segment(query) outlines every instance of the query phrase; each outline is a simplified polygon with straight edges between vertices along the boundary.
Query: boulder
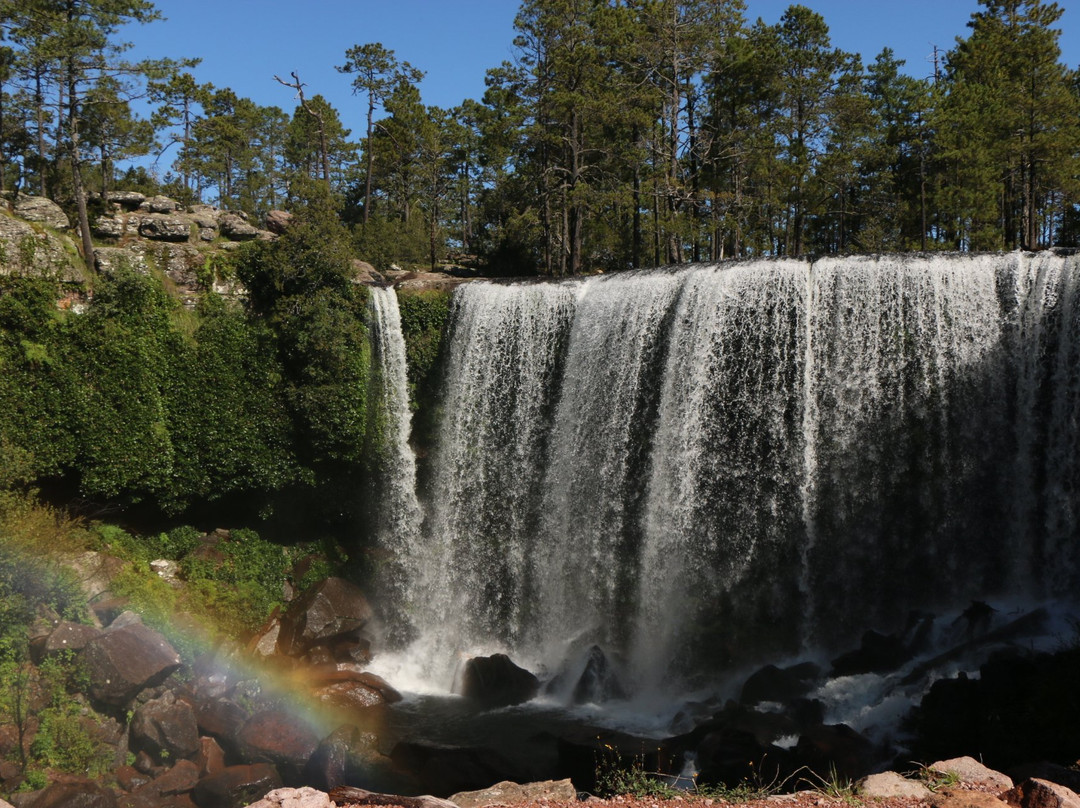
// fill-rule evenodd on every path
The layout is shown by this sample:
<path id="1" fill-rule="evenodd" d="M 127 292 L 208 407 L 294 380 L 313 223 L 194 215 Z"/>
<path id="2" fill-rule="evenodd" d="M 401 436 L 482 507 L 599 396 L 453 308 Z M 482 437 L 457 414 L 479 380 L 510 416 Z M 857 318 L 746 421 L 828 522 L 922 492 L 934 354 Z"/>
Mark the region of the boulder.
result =
<path id="1" fill-rule="evenodd" d="M 139 208 L 146 199 L 145 195 L 139 192 L 133 191 L 110 191 L 105 194 L 105 200 L 109 203 L 128 210 L 135 210 Z"/>
<path id="2" fill-rule="evenodd" d="M 276 789 L 268 794 L 262 799 L 247 808 L 336 808 L 327 793 L 306 786 L 301 788 L 288 788 Z"/>
<path id="3" fill-rule="evenodd" d="M 506 805 L 518 803 L 534 803 L 551 801 L 566 802 L 575 802 L 577 798 L 577 791 L 569 778 L 557 781 L 544 781 L 525 784 L 518 784 L 508 781 L 501 782 L 483 790 L 456 793 L 448 799 L 461 808 L 485 808 L 492 805 Z"/>
<path id="4" fill-rule="evenodd" d="M 997 791 L 1007 790 L 1013 787 L 1013 781 L 1007 775 L 989 768 L 970 756 L 965 756 L 956 758 L 933 762 L 928 768 L 932 771 L 944 774 L 955 774 L 963 784 L 985 786 Z"/>
<path id="5" fill-rule="evenodd" d="M 267 763 L 259 763 L 251 765 L 240 765 L 228 767 L 217 774 L 202 778 L 195 787 L 193 794 L 195 803 L 201 808 L 242 808 L 260 799 L 266 794 L 282 786 L 281 778 L 274 766 Z"/>
<path id="6" fill-rule="evenodd" d="M 110 790 L 91 780 L 72 778 L 61 782 L 55 782 L 43 790 L 31 796 L 28 800 L 20 802 L 20 808 L 117 808 L 117 796 Z"/>
<path id="7" fill-rule="evenodd" d="M 143 749 L 160 759 L 174 759 L 191 757 L 199 751 L 200 741 L 194 709 L 188 702 L 177 698 L 171 690 L 159 698 L 148 701 L 140 706 L 133 715 L 130 726 L 130 743 L 134 750 Z"/>
<path id="8" fill-rule="evenodd" d="M 191 223 L 187 218 L 183 217 L 158 214 L 152 214 L 139 219 L 138 234 L 144 238 L 158 241 L 179 242 L 187 242 L 191 235 Z"/>
<path id="9" fill-rule="evenodd" d="M 293 219 L 293 214 L 286 211 L 278 210 L 271 210 L 266 214 L 265 221 L 265 229 L 270 232 L 279 235 L 285 232 Z"/>
<path id="10" fill-rule="evenodd" d="M 329 797 L 336 805 L 374 805 L 397 806 L 401 808 L 457 808 L 454 803 L 428 795 L 424 795 L 415 797 L 373 792 L 359 788 L 345 786 L 334 789 L 330 792 Z"/>
<path id="11" fill-rule="evenodd" d="M 330 706 L 345 710 L 366 709 L 380 707 L 390 701 L 384 695 L 382 689 L 364 680 L 359 676 L 351 676 L 337 680 L 326 681 L 312 688 L 312 695 L 321 702 Z M 400 700 L 400 695 L 390 689 L 397 696 L 396 700 Z M 375 674 L 367 674 L 373 678 Z"/>
<path id="12" fill-rule="evenodd" d="M 158 195 L 144 200 L 139 209 L 147 210 L 152 213 L 165 214 L 173 213 L 179 209 L 179 203 L 169 197 Z"/>
<path id="13" fill-rule="evenodd" d="M 400 742 L 392 749 L 390 757 L 396 766 L 417 778 L 423 789 L 429 793 L 446 794 L 484 788 L 492 783 L 507 780 L 515 781 L 536 779 L 521 771 L 521 767 L 494 750 L 482 747 L 468 748 L 455 748 L 412 742 Z"/>
<path id="14" fill-rule="evenodd" d="M 709 733 L 702 738 L 695 751 L 697 761 L 698 781 L 703 784 L 735 786 L 745 781 L 752 781 L 759 773 L 767 756 L 772 764 L 777 762 L 780 753 L 770 754 L 772 748 L 760 742 L 752 732 L 732 727 L 725 727 Z"/>
<path id="15" fill-rule="evenodd" d="M 118 784 L 123 790 L 130 792 L 134 791 L 150 782 L 152 778 L 130 765 L 125 765 L 117 768 L 114 773 Z"/>
<path id="16" fill-rule="evenodd" d="M 196 718 L 199 729 L 205 733 L 227 742 L 231 742 L 236 736 L 249 717 L 249 712 L 234 701 L 227 698 L 200 698 L 196 705 Z"/>
<path id="17" fill-rule="evenodd" d="M 535 696 L 539 690 L 539 681 L 535 675 L 512 662 L 506 654 L 497 654 L 487 657 L 476 657 L 469 660 L 465 665 L 461 681 L 461 692 L 464 697 L 488 708 L 518 704 L 527 701 Z"/>
<path id="18" fill-rule="evenodd" d="M 1045 780 L 1032 778 L 1024 781 L 1000 795 L 1000 799 L 1014 808 L 1080 808 L 1080 797 L 1072 790 L 1062 785 Z"/>
<path id="19" fill-rule="evenodd" d="M 235 213 L 229 213 L 224 215 L 220 218 L 219 225 L 221 233 L 233 241 L 245 241 L 254 239 L 259 237 L 261 231 L 256 227 L 252 225 L 239 215 Z"/>
<path id="20" fill-rule="evenodd" d="M 320 739 L 312 727 L 297 716 L 281 710 L 266 710 L 253 715 L 240 730 L 236 738 L 241 757 L 248 763 L 268 763 L 275 764 L 286 784 L 297 784 L 304 768 L 318 747 Z"/>
<path id="21" fill-rule="evenodd" d="M 204 736 L 199 739 L 199 750 L 193 759 L 199 769 L 200 777 L 204 777 L 219 773 L 225 768 L 225 754 L 222 748 L 214 738 Z"/>
<path id="22" fill-rule="evenodd" d="M 127 231 L 127 223 L 126 218 L 102 215 L 96 218 L 92 225 L 92 230 L 95 235 L 100 237 L 118 239 L 124 236 Z"/>
<path id="23" fill-rule="evenodd" d="M 39 663 L 42 659 L 63 651 L 81 651 L 89 641 L 101 635 L 101 630 L 90 625 L 75 623 L 68 621 L 60 621 L 48 634 L 31 643 L 31 652 L 34 660 Z"/>
<path id="24" fill-rule="evenodd" d="M 279 653 L 292 656 L 299 656 L 316 644 L 324 644 L 333 639 L 359 639 L 362 631 L 372 619 L 373 611 L 359 588 L 342 578 L 330 577 L 313 586 L 302 596 L 291 603 L 281 619 L 281 627 L 277 645 Z"/>
<path id="25" fill-rule="evenodd" d="M 881 773 L 870 775 L 859 781 L 856 786 L 858 794 L 862 797 L 868 799 L 881 799 L 897 797 L 909 797 L 921 800 L 929 799 L 932 792 L 921 782 L 906 778 L 892 770 Z"/>
<path id="26" fill-rule="evenodd" d="M 352 259 L 351 264 L 353 271 L 353 282 L 358 284 L 383 286 L 386 282 L 382 275 L 369 263 L 358 259 Z"/>
<path id="27" fill-rule="evenodd" d="M 750 705 L 766 702 L 777 702 L 785 704 L 806 695 L 821 675 L 820 667 L 812 663 L 804 663 L 781 669 L 771 664 L 763 667 L 750 676 L 744 683 L 741 693 L 740 700 L 743 704 Z"/>
<path id="28" fill-rule="evenodd" d="M 70 221 L 62 209 L 54 202 L 44 197 L 19 195 L 14 202 L 14 211 L 17 216 L 25 220 L 42 224 L 55 229 L 63 230 L 70 228 Z"/>
<path id="29" fill-rule="evenodd" d="M 169 769 L 138 789 L 136 793 L 161 797 L 167 797 L 192 792 L 200 778 L 198 767 L 194 762 L 187 760 L 179 760 Z"/>
<path id="30" fill-rule="evenodd" d="M 588 652 L 585 666 L 573 690 L 572 699 L 574 704 L 593 703 L 601 703 L 611 699 L 627 699 L 627 693 L 616 672 L 602 649 L 596 645 L 592 645 Z"/>
<path id="31" fill-rule="evenodd" d="M 329 790 L 342 785 L 358 782 L 368 769 L 367 760 L 378 755 L 376 747 L 378 739 L 374 733 L 363 732 L 355 726 L 343 725 L 322 740 L 306 766 L 304 774 L 305 781 L 321 789 Z"/>
<path id="32" fill-rule="evenodd" d="M 180 667 L 181 662 L 177 653 L 162 635 L 141 624 L 135 624 L 116 629 L 112 629 L 89 641 L 80 653 L 79 658 L 89 680 L 88 692 L 94 700 L 108 705 L 120 707 L 127 705 L 142 689 L 159 684 Z"/>
<path id="33" fill-rule="evenodd" d="M 191 205 L 189 216 L 192 221 L 201 229 L 217 230 L 221 215 L 221 211 L 217 208 L 213 206 L 204 204 Z"/>

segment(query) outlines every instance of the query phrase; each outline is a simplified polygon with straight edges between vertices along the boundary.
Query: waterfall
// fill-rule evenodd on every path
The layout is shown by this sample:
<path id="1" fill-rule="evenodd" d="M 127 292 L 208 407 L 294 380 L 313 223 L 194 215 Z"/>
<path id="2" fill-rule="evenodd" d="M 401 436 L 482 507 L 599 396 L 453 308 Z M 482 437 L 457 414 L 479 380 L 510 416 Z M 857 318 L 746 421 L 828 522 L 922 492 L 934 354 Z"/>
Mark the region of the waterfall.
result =
<path id="1" fill-rule="evenodd" d="M 461 655 L 505 651 L 534 670 L 553 674 L 596 643 L 639 691 L 671 686 L 677 677 L 717 677 L 736 667 L 814 649 L 856 644 L 863 630 L 901 627 L 910 609 L 948 609 L 975 599 L 1070 597 L 1080 580 L 1080 263 L 1076 257 L 1016 253 L 1002 256 L 915 256 L 743 261 L 640 272 L 559 283 L 471 283 L 457 289 L 451 311 L 437 431 L 430 455 L 423 532 L 398 547 L 407 558 L 406 599 L 418 640 L 409 652 L 434 687 L 448 688 Z"/>
<path id="2" fill-rule="evenodd" d="M 375 400 L 371 402 L 372 423 L 369 429 L 370 453 L 377 467 L 375 496 L 377 503 L 373 528 L 377 542 L 397 562 L 381 578 L 390 600 L 400 605 L 406 604 L 410 588 L 408 571 L 421 546 L 421 509 L 416 494 L 416 465 L 413 451 L 409 444 L 411 419 L 405 346 L 396 294 L 392 289 L 372 287 L 370 291 L 370 320 L 372 327 L 372 389 Z"/>

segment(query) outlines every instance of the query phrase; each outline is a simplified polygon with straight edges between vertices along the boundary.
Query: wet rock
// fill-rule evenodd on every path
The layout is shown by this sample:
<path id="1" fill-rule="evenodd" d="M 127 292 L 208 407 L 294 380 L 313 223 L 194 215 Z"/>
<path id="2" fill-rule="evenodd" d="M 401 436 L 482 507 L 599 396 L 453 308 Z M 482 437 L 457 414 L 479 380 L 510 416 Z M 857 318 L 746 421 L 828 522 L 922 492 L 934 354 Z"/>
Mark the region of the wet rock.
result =
<path id="1" fill-rule="evenodd" d="M 485 808 L 492 805 L 506 805 L 518 803 L 534 803 L 547 801 L 572 802 L 577 801 L 577 791 L 569 778 L 556 781 L 551 780 L 524 784 L 519 784 L 507 781 L 501 782 L 482 790 L 456 793 L 448 799 L 461 808 Z"/>
<path id="2" fill-rule="evenodd" d="M 278 710 L 268 710 L 254 714 L 237 733 L 237 743 L 242 759 L 249 763 L 274 763 L 286 784 L 297 784 L 306 765 L 318 747 L 320 739 L 311 726 L 301 719 L 289 713 Z"/>
<path id="3" fill-rule="evenodd" d="M 78 657 L 89 679 L 88 693 L 96 701 L 115 706 L 124 706 L 144 688 L 159 684 L 180 667 L 181 662 L 177 653 L 162 635 L 141 624 L 134 624 L 106 632 L 89 641 Z"/>
<path id="4" fill-rule="evenodd" d="M 196 716 L 197 724 L 201 731 L 227 742 L 232 741 L 250 716 L 249 712 L 232 700 L 227 698 L 207 698 L 198 700 L 196 707 Z"/>
<path id="5" fill-rule="evenodd" d="M 708 785 L 737 785 L 756 776 L 762 762 L 770 752 L 770 747 L 761 743 L 752 732 L 731 727 L 725 727 L 709 733 L 702 738 L 696 749 L 698 781 Z M 777 762 L 778 755 L 772 755 L 772 763 Z"/>
<path id="6" fill-rule="evenodd" d="M 144 238 L 158 241 L 179 242 L 187 242 L 191 235 L 191 224 L 189 220 L 182 217 L 152 214 L 139 219 L 138 234 Z"/>
<path id="7" fill-rule="evenodd" d="M 805 663 L 782 669 L 772 664 L 763 667 L 750 676 L 743 685 L 740 700 L 743 704 L 751 705 L 763 702 L 772 702 L 787 703 L 806 695 L 812 688 L 821 675 L 820 667 L 812 663 Z"/>
<path id="8" fill-rule="evenodd" d="M 871 629 L 864 634 L 860 648 L 842 655 L 832 661 L 832 676 L 844 676 L 875 672 L 876 673 L 894 671 L 911 659 L 911 654 L 902 638 L 895 635 L 885 635 Z"/>
<path id="9" fill-rule="evenodd" d="M 293 219 L 293 214 L 280 210 L 272 210 L 267 213 L 265 220 L 265 227 L 267 231 L 279 235 L 285 232 Z"/>
<path id="10" fill-rule="evenodd" d="M 281 619 L 281 626 L 278 642 L 278 652 L 290 656 L 299 656 L 315 645 L 324 645 L 333 639 L 359 639 L 363 630 L 373 618 L 373 612 L 361 590 L 353 584 L 341 578 L 332 577 L 321 581 L 291 603 Z"/>
<path id="11" fill-rule="evenodd" d="M 869 799 L 880 799 L 896 797 L 910 797 L 921 800 L 930 798 L 931 792 L 923 783 L 904 777 L 896 772 L 889 771 L 867 776 L 857 783 L 857 791 L 860 796 Z"/>
<path id="12" fill-rule="evenodd" d="M 194 801 L 201 808 L 242 808 L 261 799 L 265 794 L 283 786 L 280 776 L 274 765 L 266 763 L 259 763 L 251 765 L 241 765 L 228 767 L 218 774 L 203 778 L 198 783 L 193 792 Z"/>
<path id="13" fill-rule="evenodd" d="M 40 663 L 44 658 L 63 651 L 81 651 L 89 641 L 101 635 L 101 631 L 93 626 L 65 621 L 61 621 L 46 635 L 31 643 L 31 651 L 34 661 Z"/>
<path id="14" fill-rule="evenodd" d="M 964 756 L 946 760 L 940 760 L 930 764 L 929 769 L 942 774 L 954 774 L 959 778 L 960 782 L 971 785 L 985 786 L 997 790 L 1006 790 L 1013 787 L 1013 781 L 1007 775 L 989 768 L 970 756 Z"/>
<path id="15" fill-rule="evenodd" d="M 334 665 L 334 670 L 316 674 L 319 683 L 312 688 L 312 695 L 324 703 L 346 709 L 366 709 L 378 707 L 388 703 L 394 703 L 401 700 L 401 695 L 384 680 L 376 675 L 368 672 L 359 672 L 342 666 L 343 670 Z"/>
<path id="16" fill-rule="evenodd" d="M 518 666 L 504 654 L 496 654 L 488 657 L 474 657 L 465 664 L 461 682 L 461 692 L 464 697 L 488 708 L 517 704 L 527 701 L 535 696 L 539 690 L 539 681 L 534 674 Z"/>
<path id="17" fill-rule="evenodd" d="M 1080 808 L 1080 797 L 1072 790 L 1062 785 L 1045 780 L 1037 779 L 1028 779 L 1000 795 L 1000 799 L 1014 808 Z"/>
<path id="18" fill-rule="evenodd" d="M 377 737 L 374 733 L 362 732 L 358 727 L 345 725 L 339 728 L 322 740 L 306 766 L 304 774 L 305 781 L 321 789 L 328 790 L 344 785 L 355 784 L 365 779 L 370 768 L 369 761 L 382 756 L 377 751 Z"/>
<path id="19" fill-rule="evenodd" d="M 601 703 L 611 699 L 627 699 L 627 693 L 605 653 L 599 646 L 593 645 L 588 651 L 585 667 L 573 691 L 572 699 L 575 704 L 592 703 Z"/>
<path id="20" fill-rule="evenodd" d="M 63 230 L 70 228 L 70 221 L 60 206 L 45 197 L 20 195 L 15 199 L 14 206 L 15 215 L 27 221 L 39 223 L 55 229 Z"/>
<path id="21" fill-rule="evenodd" d="M 176 698 L 175 694 L 169 691 L 159 698 L 146 702 L 135 711 L 130 728 L 132 748 L 143 749 L 159 758 L 188 758 L 199 751 L 199 734 L 194 710 L 188 702 Z"/>

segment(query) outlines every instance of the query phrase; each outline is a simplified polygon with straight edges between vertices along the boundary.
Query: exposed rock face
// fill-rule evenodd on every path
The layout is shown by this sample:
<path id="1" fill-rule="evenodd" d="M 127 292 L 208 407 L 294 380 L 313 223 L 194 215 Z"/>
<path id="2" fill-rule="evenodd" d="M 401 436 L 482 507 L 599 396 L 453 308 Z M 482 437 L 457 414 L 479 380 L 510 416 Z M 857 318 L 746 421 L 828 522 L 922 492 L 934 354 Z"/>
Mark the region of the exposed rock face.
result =
<path id="1" fill-rule="evenodd" d="M 107 238 L 119 239 L 125 235 L 127 231 L 127 220 L 123 218 L 111 216 L 100 216 L 92 223 L 92 229 L 94 234 L 100 237 Z"/>
<path id="2" fill-rule="evenodd" d="M 873 745 L 867 738 L 845 724 L 823 725 L 809 729 L 800 736 L 795 752 L 799 764 L 815 772 L 828 772 L 834 769 L 840 777 L 856 781 L 871 771 L 875 752 Z"/>
<path id="3" fill-rule="evenodd" d="M 297 657 L 317 644 L 326 644 L 336 640 L 356 640 L 373 617 L 373 611 L 360 589 L 344 579 L 331 577 L 317 584 L 292 603 L 282 617 L 278 643 L 278 653 Z"/>
<path id="4" fill-rule="evenodd" d="M 958 789 L 948 789 L 932 796 L 930 803 L 933 808 L 1007 808 L 1007 804 L 990 793 L 979 791 L 973 791 Z"/>
<path id="5" fill-rule="evenodd" d="M 507 781 L 501 782 L 482 790 L 456 793 L 448 799 L 461 808 L 485 808 L 492 805 L 551 801 L 572 802 L 577 800 L 577 791 L 569 779 L 555 781 L 546 781 L 524 784 L 519 784 Z"/>
<path id="6" fill-rule="evenodd" d="M 782 669 L 774 665 L 766 665 L 750 676 L 743 685 L 740 700 L 743 704 L 752 705 L 765 701 L 786 703 L 806 695 L 820 677 L 821 670 L 812 663 L 805 663 Z"/>
<path id="7" fill-rule="evenodd" d="M 194 710 L 188 702 L 177 699 L 174 693 L 166 692 L 162 697 L 146 702 L 135 711 L 130 728 L 132 748 L 145 750 L 160 759 L 174 759 L 191 757 L 199 751 L 200 746 L 198 730 Z"/>
<path id="8" fill-rule="evenodd" d="M 178 210 L 180 206 L 176 201 L 168 197 L 158 195 L 147 199 L 140 205 L 140 209 L 146 210 L 152 213 L 168 214 Z"/>
<path id="9" fill-rule="evenodd" d="M 62 246 L 63 240 L 41 230 L 33 225 L 0 211 L 0 275 L 21 275 L 50 278 L 69 283 L 82 283 L 82 276 Z"/>
<path id="10" fill-rule="evenodd" d="M 462 695 L 486 707 L 506 706 L 521 703 L 534 697 L 539 689 L 539 681 L 535 675 L 513 663 L 506 654 L 496 654 L 489 657 L 474 657 L 466 663 L 462 677 Z"/>
<path id="11" fill-rule="evenodd" d="M 401 700 L 401 695 L 384 680 L 375 674 L 350 670 L 347 665 L 336 669 L 319 674 L 320 682 L 312 689 L 312 694 L 322 702 L 347 709 L 364 709 L 381 706 L 387 703 L 394 703 Z"/>
<path id="12" fill-rule="evenodd" d="M 16 199 L 13 206 L 15 215 L 27 221 L 36 222 L 57 229 L 64 230 L 70 228 L 70 221 L 60 206 L 45 197 L 20 195 Z"/>
<path id="13" fill-rule="evenodd" d="M 141 624 L 133 624 L 117 629 L 111 629 L 87 643 L 79 656 L 90 680 L 89 693 L 94 700 L 121 708 L 143 689 L 161 683 L 181 665 L 180 657 L 163 636 Z"/>
<path id="14" fill-rule="evenodd" d="M 931 798 L 931 792 L 925 785 L 917 781 L 906 778 L 895 772 L 889 771 L 881 773 L 870 775 L 862 779 L 857 785 L 857 789 L 860 796 L 870 799 L 881 799 L 895 797 L 911 797 L 922 800 Z"/>
<path id="15" fill-rule="evenodd" d="M 181 242 L 187 242 L 191 234 L 191 224 L 187 218 L 178 216 L 158 215 L 149 215 L 141 218 L 138 228 L 139 235 L 145 238 L 158 241 Z"/>
<path id="16" fill-rule="evenodd" d="M 141 274 L 150 274 L 143 256 L 127 249 L 116 247 L 97 247 L 95 251 L 95 263 L 97 271 L 106 276 L 110 276 L 123 269 L 129 269 Z"/>
<path id="17" fill-rule="evenodd" d="M 117 799 L 113 792 L 92 781 L 72 779 L 66 782 L 58 782 L 54 783 L 21 804 L 21 808 L 117 808 Z"/>
<path id="18" fill-rule="evenodd" d="M 132 191 L 111 191 L 106 193 L 105 199 L 109 203 L 117 207 L 129 210 L 137 210 L 146 199 L 146 196 L 140 192 Z"/>

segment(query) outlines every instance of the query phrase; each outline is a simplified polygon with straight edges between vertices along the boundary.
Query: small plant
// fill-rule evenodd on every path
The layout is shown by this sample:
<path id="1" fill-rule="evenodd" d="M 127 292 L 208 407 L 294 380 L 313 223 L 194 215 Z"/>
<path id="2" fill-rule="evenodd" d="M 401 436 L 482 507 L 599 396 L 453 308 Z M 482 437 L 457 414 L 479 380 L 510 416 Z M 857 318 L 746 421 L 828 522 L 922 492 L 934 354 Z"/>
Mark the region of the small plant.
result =
<path id="1" fill-rule="evenodd" d="M 918 768 L 914 773 L 917 778 L 932 792 L 937 792 L 951 787 L 960 783 L 960 776 L 954 771 L 949 771 L 943 772 L 933 769 L 928 766 L 917 764 Z"/>
<path id="2" fill-rule="evenodd" d="M 856 789 L 854 781 L 840 774 L 836 768 L 835 764 L 830 764 L 828 772 L 824 777 L 808 769 L 806 771 L 809 779 L 800 779 L 800 782 L 806 783 L 811 789 L 828 798 L 840 800 L 854 805 L 859 804 L 856 794 Z"/>
<path id="3" fill-rule="evenodd" d="M 647 771 L 644 764 L 644 755 L 635 755 L 627 766 L 623 757 L 610 744 L 604 744 L 604 751 L 598 754 L 596 764 L 596 785 L 598 793 L 602 796 L 628 795 L 642 798 L 647 797 L 668 799 L 685 794 L 662 780 L 662 773 Z"/>

